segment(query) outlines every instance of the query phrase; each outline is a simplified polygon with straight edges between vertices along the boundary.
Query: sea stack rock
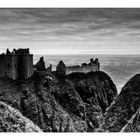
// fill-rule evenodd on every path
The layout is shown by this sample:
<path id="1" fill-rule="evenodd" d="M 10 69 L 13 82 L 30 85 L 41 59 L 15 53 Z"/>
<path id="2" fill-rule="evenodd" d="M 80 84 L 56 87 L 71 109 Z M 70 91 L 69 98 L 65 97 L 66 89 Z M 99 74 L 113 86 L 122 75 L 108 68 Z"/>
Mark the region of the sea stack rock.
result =
<path id="1" fill-rule="evenodd" d="M 130 132 L 136 131 L 132 129 L 134 128 L 134 129 L 138 128 L 138 125 L 140 128 L 139 122 L 138 120 L 140 119 L 139 115 L 139 111 L 138 111 L 140 107 L 140 74 L 136 74 L 132 79 L 130 79 L 122 89 L 121 93 L 119 94 L 113 102 L 112 104 L 107 110 L 105 114 L 105 117 L 104 122 L 101 128 L 102 130 L 110 132 L 128 131 L 132 131 Z M 130 128 L 131 125 L 131 130 Z M 137 127 L 134 127 L 135 126 Z"/>
<path id="2" fill-rule="evenodd" d="M 39 61 L 36 63 L 35 67 L 37 71 L 45 71 L 46 69 L 45 70 L 45 65 L 44 58 L 42 56 Z"/>

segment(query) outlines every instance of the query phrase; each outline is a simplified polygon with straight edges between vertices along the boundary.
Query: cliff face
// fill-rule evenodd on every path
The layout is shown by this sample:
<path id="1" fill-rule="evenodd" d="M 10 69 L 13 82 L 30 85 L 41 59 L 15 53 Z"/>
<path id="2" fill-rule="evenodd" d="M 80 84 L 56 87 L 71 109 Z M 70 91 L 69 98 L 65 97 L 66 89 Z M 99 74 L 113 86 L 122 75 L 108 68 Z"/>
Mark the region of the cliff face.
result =
<path id="1" fill-rule="evenodd" d="M 80 96 L 85 106 L 85 115 L 90 128 L 98 128 L 102 123 L 103 116 L 102 115 L 105 111 L 107 107 L 109 107 L 112 102 L 116 96 L 117 94 L 117 92 L 116 87 L 111 79 L 108 75 L 103 72 L 99 71 L 100 72 L 91 72 L 86 74 L 82 73 L 74 73 L 67 76 L 67 78 L 71 81 L 73 86 Z"/>
<path id="2" fill-rule="evenodd" d="M 123 88 L 121 92 L 116 98 L 113 102 L 111 106 L 107 109 L 106 114 L 105 112 L 104 122 L 101 128 L 104 131 L 115 132 L 124 131 L 128 131 L 132 132 L 135 131 L 139 131 L 139 126 L 140 128 L 139 121 L 139 116 L 140 98 L 140 74 L 139 74 L 137 75 L 136 75 L 126 83 L 126 84 Z"/>
<path id="3" fill-rule="evenodd" d="M 49 74 L 45 72 L 35 72 L 33 76 L 30 79 L 22 81 L 12 81 L 8 79 L 0 79 L 0 100 L 18 110 L 26 117 L 30 119 L 33 123 L 40 127 L 44 132 L 72 132 L 95 131 L 95 127 L 97 129 L 102 122 L 102 114 L 105 110 L 110 104 L 116 95 L 117 93 L 116 88 L 111 79 L 105 73 L 101 72 L 96 72 L 85 74 L 76 73 L 71 75 L 62 77 L 62 74 L 61 76 L 53 74 Z"/>
<path id="4" fill-rule="evenodd" d="M 128 123 L 122 128 L 121 132 L 140 132 L 140 107 L 137 112 L 133 115 Z"/>
<path id="5" fill-rule="evenodd" d="M 101 108 L 102 112 L 104 113 L 107 107 L 109 107 L 114 98 L 117 94 L 116 86 L 115 85 L 109 76 L 103 72 L 99 71 L 100 72 L 91 72 L 86 74 L 82 73 L 75 73 L 68 75 L 68 79 L 70 79 L 71 80 L 74 87 L 79 94 L 82 99 L 86 104 L 97 105 Z"/>
<path id="6" fill-rule="evenodd" d="M 45 69 L 45 65 L 44 58 L 42 56 L 39 61 L 38 61 L 34 67 L 39 71 L 45 71 L 46 67 Z"/>
<path id="7" fill-rule="evenodd" d="M 26 118 L 17 110 L 0 101 L 0 132 L 42 132 L 42 131 L 38 126 L 34 125 L 34 123 L 28 119 Z"/>
<path id="8" fill-rule="evenodd" d="M 24 81 L 19 82 L 19 81 L 2 80 L 1 78 L 0 83 L 0 100 L 17 109 L 21 111 L 22 114 L 31 120 L 37 125 L 45 132 L 66 132 L 64 131 L 73 132 L 77 132 L 86 131 L 86 125 L 84 121 L 82 121 L 82 119 L 75 115 L 71 113 L 68 113 L 55 99 L 55 98 L 51 92 L 54 93 L 53 90 L 59 88 L 57 84 L 58 84 L 55 80 L 51 75 L 45 73 L 39 72 L 40 73 L 35 73 L 31 79 Z"/>

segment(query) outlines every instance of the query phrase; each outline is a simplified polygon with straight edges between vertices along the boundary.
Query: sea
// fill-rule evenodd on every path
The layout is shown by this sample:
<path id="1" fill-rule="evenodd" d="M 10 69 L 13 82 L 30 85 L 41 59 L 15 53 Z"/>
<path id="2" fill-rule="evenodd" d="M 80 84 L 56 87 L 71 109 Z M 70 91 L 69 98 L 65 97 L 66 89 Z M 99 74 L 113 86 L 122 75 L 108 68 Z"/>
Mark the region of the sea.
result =
<path id="1" fill-rule="evenodd" d="M 51 63 L 54 71 L 56 68 L 56 66 L 60 60 L 64 60 L 63 61 L 67 66 L 74 65 L 80 65 L 83 63 L 89 63 L 91 57 L 92 58 L 98 58 L 100 63 L 100 70 L 106 72 L 111 78 L 115 84 L 119 94 L 122 88 L 130 78 L 132 78 L 135 74 L 139 74 L 140 72 L 140 55 L 35 55 L 34 58 L 34 64 L 38 61 L 41 56 L 45 57 L 44 58 L 45 64 L 47 68 Z"/>

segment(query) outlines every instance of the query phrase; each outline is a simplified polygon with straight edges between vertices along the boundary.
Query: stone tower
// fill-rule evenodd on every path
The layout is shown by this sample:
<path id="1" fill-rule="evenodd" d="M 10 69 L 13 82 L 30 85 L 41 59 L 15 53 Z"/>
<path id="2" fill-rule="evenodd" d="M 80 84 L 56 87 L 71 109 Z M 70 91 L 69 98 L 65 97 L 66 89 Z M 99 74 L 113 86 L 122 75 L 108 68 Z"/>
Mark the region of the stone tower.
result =
<path id="1" fill-rule="evenodd" d="M 18 49 L 16 52 L 17 57 L 18 55 L 18 79 L 26 79 L 30 77 L 31 77 L 31 76 L 33 73 L 33 55 L 29 53 L 29 49 Z"/>
<path id="2" fill-rule="evenodd" d="M 29 53 L 29 49 L 17 49 L 19 50 L 13 49 L 13 50 L 11 53 L 7 48 L 7 50 L 6 54 L 1 54 L 0 57 L 0 77 L 7 77 L 13 79 L 13 80 L 20 79 L 20 80 L 30 78 L 33 73 L 33 55 Z"/>

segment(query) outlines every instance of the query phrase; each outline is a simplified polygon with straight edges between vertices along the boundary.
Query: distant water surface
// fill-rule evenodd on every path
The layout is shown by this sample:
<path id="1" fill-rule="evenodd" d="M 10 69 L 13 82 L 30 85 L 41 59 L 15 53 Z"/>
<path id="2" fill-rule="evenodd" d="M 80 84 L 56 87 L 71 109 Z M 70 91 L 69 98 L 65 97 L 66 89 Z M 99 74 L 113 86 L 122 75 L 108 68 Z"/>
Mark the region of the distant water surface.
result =
<path id="1" fill-rule="evenodd" d="M 87 63 L 89 62 L 90 58 L 98 58 L 101 66 L 101 70 L 106 72 L 112 79 L 116 85 L 119 93 L 121 89 L 128 80 L 133 76 L 138 73 L 140 73 L 140 55 L 44 55 L 44 59 L 45 61 L 46 67 L 52 64 L 53 68 L 54 71 L 56 67 L 56 66 L 60 60 L 63 60 L 67 66 L 71 65 L 75 65 L 80 64 L 81 66 L 81 64 L 86 62 Z M 42 55 L 35 55 L 34 58 L 34 63 L 36 63 Z"/>

